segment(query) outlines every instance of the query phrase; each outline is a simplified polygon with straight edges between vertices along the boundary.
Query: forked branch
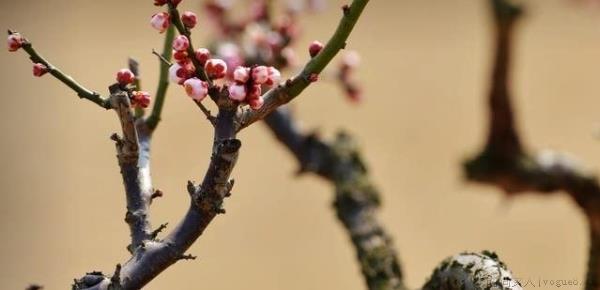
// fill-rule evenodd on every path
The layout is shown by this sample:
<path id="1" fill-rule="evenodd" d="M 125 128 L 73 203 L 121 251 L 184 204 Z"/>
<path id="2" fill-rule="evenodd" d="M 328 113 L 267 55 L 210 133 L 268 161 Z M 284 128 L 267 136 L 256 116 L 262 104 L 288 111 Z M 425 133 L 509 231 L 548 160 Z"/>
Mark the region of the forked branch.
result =
<path id="1" fill-rule="evenodd" d="M 523 149 L 516 129 L 509 87 L 510 65 L 513 33 L 515 25 L 521 13 L 520 7 L 515 6 L 504 0 L 491 0 L 493 10 L 495 18 L 496 36 L 496 55 L 492 78 L 492 84 L 489 96 L 489 129 L 487 142 L 483 151 L 464 165 L 467 178 L 472 181 L 494 185 L 504 190 L 507 194 L 512 195 L 536 192 L 546 194 L 558 192 L 564 192 L 571 196 L 588 218 L 590 233 L 590 252 L 586 285 L 587 290 L 600 290 L 600 222 L 600 187 L 597 178 L 582 168 L 568 156 L 549 151 L 544 151 L 531 155 Z"/>

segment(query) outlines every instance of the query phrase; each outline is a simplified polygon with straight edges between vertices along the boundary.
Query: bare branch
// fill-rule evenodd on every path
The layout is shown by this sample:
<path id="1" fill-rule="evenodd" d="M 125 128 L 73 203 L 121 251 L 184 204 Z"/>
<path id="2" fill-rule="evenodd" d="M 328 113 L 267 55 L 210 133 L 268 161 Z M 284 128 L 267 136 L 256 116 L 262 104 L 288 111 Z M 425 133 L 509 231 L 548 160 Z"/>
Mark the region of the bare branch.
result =
<path id="1" fill-rule="evenodd" d="M 299 74 L 284 84 L 270 90 L 264 95 L 264 105 L 258 110 L 248 110 L 242 111 L 239 117 L 239 126 L 238 131 L 259 120 L 264 118 L 278 107 L 289 102 L 297 96 L 314 81 L 314 77 L 321 73 L 324 69 L 341 49 L 345 48 L 347 39 L 369 1 L 370 0 L 354 0 L 350 6 L 344 6 L 343 11 L 343 16 L 336 30 L 319 54 L 310 60 Z"/>
<path id="2" fill-rule="evenodd" d="M 234 119 L 237 106 L 232 108 L 221 108 L 217 118 L 215 133 L 215 141 L 211 161 L 202 184 L 197 187 L 193 185 L 189 186 L 192 192 L 190 207 L 184 218 L 163 240 L 146 242 L 143 246 L 136 249 L 132 258 L 123 265 L 121 273 L 121 287 L 126 290 L 140 289 L 168 267 L 182 258 L 187 250 L 202 233 L 216 215 L 222 211 L 223 200 L 228 196 L 231 188 L 229 178 L 235 164 L 241 144 L 239 140 L 235 139 L 235 132 Z"/>
<path id="3" fill-rule="evenodd" d="M 548 194 L 562 191 L 568 194 L 581 208 L 588 218 L 591 239 L 586 286 L 587 290 L 600 290 L 600 185 L 596 177 L 592 175 L 567 156 L 550 151 L 542 151 L 536 154 L 529 154 L 522 147 L 515 124 L 509 88 L 510 65 L 510 58 L 513 30 L 515 24 L 522 12 L 521 8 L 513 5 L 505 0 L 491 0 L 496 26 L 496 56 L 493 73 L 491 90 L 489 96 L 489 129 L 487 142 L 484 149 L 480 154 L 465 162 L 464 167 L 467 178 L 472 181 L 494 185 L 502 189 L 509 195 L 514 195 L 535 192 Z"/>
<path id="4" fill-rule="evenodd" d="M 23 50 L 29 55 L 32 62 L 35 63 L 40 63 L 47 67 L 49 73 L 57 79 L 77 93 L 80 98 L 84 98 L 93 102 L 101 107 L 106 109 L 110 109 L 110 103 L 107 98 L 103 97 L 98 93 L 90 90 L 84 87 L 77 82 L 71 77 L 65 74 L 59 69 L 50 63 L 44 58 L 34 49 L 32 44 L 29 40 L 25 40 L 22 46 Z M 16 33 L 16 32 L 8 30 L 10 34 Z"/>
<path id="5" fill-rule="evenodd" d="M 376 211 L 380 202 L 379 192 L 370 181 L 362 159 L 352 139 L 344 133 L 340 133 L 335 142 L 328 144 L 322 141 L 316 135 L 303 135 L 296 126 L 287 108 L 281 107 L 276 110 L 266 117 L 265 122 L 280 142 L 294 154 L 301 167 L 300 171 L 315 173 L 331 182 L 335 188 L 335 197 L 334 206 L 338 218 L 344 226 L 350 237 L 355 248 L 362 272 L 368 286 L 370 290 L 395 289 L 405 289 L 400 264 L 393 247 L 392 240 L 376 218 Z"/>
<path id="6" fill-rule="evenodd" d="M 116 141 L 117 156 L 126 191 L 127 203 L 127 213 L 125 219 L 130 228 L 132 240 L 131 246 L 129 248 L 132 253 L 137 247 L 143 246 L 144 242 L 151 239 L 151 227 L 148 218 L 148 208 L 152 198 L 153 191 L 149 174 L 149 155 L 150 131 L 143 127 L 143 122 L 136 122 L 130 107 L 130 102 L 128 93 L 121 90 L 118 83 L 110 87 L 111 95 L 110 100 L 120 120 L 123 133 L 122 138 L 114 134 L 111 138 Z"/>

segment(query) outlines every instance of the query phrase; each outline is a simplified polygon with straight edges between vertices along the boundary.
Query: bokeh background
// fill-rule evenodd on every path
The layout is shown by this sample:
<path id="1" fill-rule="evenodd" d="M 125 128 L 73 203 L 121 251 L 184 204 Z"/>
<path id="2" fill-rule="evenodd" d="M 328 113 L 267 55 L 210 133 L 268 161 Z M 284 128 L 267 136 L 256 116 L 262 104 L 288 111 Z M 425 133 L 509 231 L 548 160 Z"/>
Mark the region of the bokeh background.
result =
<path id="1" fill-rule="evenodd" d="M 409 286 L 419 287 L 442 258 L 463 251 L 496 250 L 517 276 L 525 281 L 568 279 L 583 280 L 588 245 L 585 219 L 568 197 L 559 194 L 547 198 L 533 195 L 507 200 L 497 189 L 464 183 L 460 169 L 461 160 L 480 148 L 486 131 L 484 102 L 493 47 L 487 1 L 479 0 L 371 1 L 348 45 L 362 53 L 363 63 L 358 75 L 367 90 L 367 101 L 357 106 L 346 101 L 333 83 L 319 82 L 292 104 L 307 129 L 319 129 L 325 137 L 344 127 L 357 136 L 385 202 L 380 218 L 395 239 Z M 0 206 L 0 289 L 21 289 L 33 282 L 45 285 L 47 289 L 63 289 L 88 270 L 112 272 L 116 263 L 127 259 L 128 230 L 124 222 L 124 196 L 113 144 L 107 137 L 120 129 L 113 113 L 81 100 L 51 77 L 34 79 L 25 53 L 0 52 L 0 133 L 0 184 L 2 191 Z M 348 240 L 330 208 L 332 188 L 314 176 L 294 177 L 295 162 L 260 123 L 242 133 L 243 150 L 234 175 L 237 182 L 233 197 L 226 201 L 227 214 L 216 219 L 189 252 L 200 257 L 195 261 L 179 262 L 153 281 L 146 289 L 363 289 L 363 282 Z M 527 0 L 528 16 L 521 24 L 515 44 L 514 92 L 520 128 L 529 149 L 551 148 L 572 153 L 593 169 L 600 165 L 600 142 L 593 134 L 600 126 L 600 12 L 562 0 Z M 130 55 L 141 61 L 144 87 L 154 92 L 158 63 L 150 49 L 161 47 L 161 37 L 148 26 L 149 17 L 157 11 L 150 1 L 42 0 L 5 1 L 0 1 L 0 27 L 22 31 L 47 58 L 90 88 L 103 92 Z M 211 128 L 179 88 L 169 92 L 162 122 L 155 136 L 153 151 L 153 183 L 166 194 L 152 206 L 152 223 L 177 223 L 188 205 L 185 181 L 202 178 L 210 152 Z M 303 18 L 304 32 L 299 51 L 304 59 L 306 45 L 313 39 L 326 40 L 338 20 L 341 1 L 330 1 L 327 11 Z M 187 0 L 182 5 L 187 9 L 199 11 L 199 1 Z M 208 35 L 208 29 L 196 28 L 196 34 Z"/>

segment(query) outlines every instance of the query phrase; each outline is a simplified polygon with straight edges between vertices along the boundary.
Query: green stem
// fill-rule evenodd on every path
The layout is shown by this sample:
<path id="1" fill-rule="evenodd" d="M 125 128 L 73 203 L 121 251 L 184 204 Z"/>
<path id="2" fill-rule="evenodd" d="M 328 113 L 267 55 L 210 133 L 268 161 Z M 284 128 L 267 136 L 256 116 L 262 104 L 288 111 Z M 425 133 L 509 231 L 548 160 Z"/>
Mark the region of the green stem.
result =
<path id="1" fill-rule="evenodd" d="M 248 110 L 241 113 L 238 131 L 240 130 L 261 119 L 262 119 L 280 106 L 289 102 L 297 96 L 312 83 L 311 78 L 321 73 L 341 49 L 345 47 L 348 38 L 369 0 L 354 0 L 351 5 L 344 7 L 344 14 L 336 30 L 332 36 L 319 54 L 313 58 L 306 64 L 301 73 L 288 81 L 285 85 L 274 88 L 268 91 L 264 96 L 264 104 L 260 110 Z"/>
<path id="2" fill-rule="evenodd" d="M 98 93 L 90 90 L 84 87 L 68 75 L 64 74 L 61 70 L 54 66 L 39 54 L 37 52 L 29 41 L 26 41 L 22 46 L 23 50 L 30 56 L 30 58 L 33 63 L 40 63 L 44 65 L 48 68 L 48 72 L 57 79 L 77 93 L 77 95 L 81 98 L 87 99 L 98 105 L 103 108 L 107 109 L 111 109 L 111 105 L 107 98 L 103 97 Z"/>
<path id="3" fill-rule="evenodd" d="M 160 65 L 160 74 L 154 104 L 150 115 L 145 122 L 150 130 L 154 130 L 157 126 L 160 120 L 166 94 L 169 84 L 169 68 L 168 64 L 161 60 Z M 171 25 L 167 30 L 165 37 L 163 48 L 162 56 L 165 60 L 169 61 L 172 56 L 172 51 L 171 47 L 175 34 L 174 29 Z"/>

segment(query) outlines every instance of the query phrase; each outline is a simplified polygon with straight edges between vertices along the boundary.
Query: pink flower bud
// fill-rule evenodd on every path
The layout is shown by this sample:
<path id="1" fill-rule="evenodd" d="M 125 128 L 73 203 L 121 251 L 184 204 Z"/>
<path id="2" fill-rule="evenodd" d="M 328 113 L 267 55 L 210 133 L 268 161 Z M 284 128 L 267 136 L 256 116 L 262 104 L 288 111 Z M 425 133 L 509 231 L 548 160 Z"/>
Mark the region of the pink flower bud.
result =
<path id="1" fill-rule="evenodd" d="M 183 84 L 183 82 L 192 76 L 193 72 L 193 67 L 192 67 L 187 64 L 181 65 L 183 64 L 175 63 L 169 69 L 169 77 L 171 81 L 179 84 Z"/>
<path id="2" fill-rule="evenodd" d="M 189 60 L 187 51 L 183 50 L 184 51 L 179 51 L 173 50 L 172 54 L 175 61 L 179 63 L 187 62 Z"/>
<path id="3" fill-rule="evenodd" d="M 118 71 L 116 75 L 116 79 L 118 83 L 124 86 L 125 85 L 133 83 L 135 80 L 135 76 L 131 70 L 127 69 L 122 69 Z"/>
<path id="4" fill-rule="evenodd" d="M 201 101 L 207 96 L 208 92 L 208 84 L 205 82 L 197 78 L 190 78 L 183 83 L 184 85 L 185 90 L 188 96 L 197 101 Z"/>
<path id="5" fill-rule="evenodd" d="M 247 94 L 245 85 L 243 84 L 236 83 L 229 86 L 229 98 L 233 100 L 240 101 L 240 102 L 244 100 L 245 99 Z"/>
<path id="6" fill-rule="evenodd" d="M 204 64 L 210 59 L 211 55 L 209 50 L 205 48 L 200 48 L 196 50 L 195 55 L 196 59 L 198 60 L 201 65 L 206 65 Z"/>
<path id="7" fill-rule="evenodd" d="M 184 51 L 188 48 L 190 44 L 188 38 L 184 35 L 178 35 L 174 40 L 172 46 L 173 44 L 173 49 L 177 51 Z"/>
<path id="8" fill-rule="evenodd" d="M 16 51 L 21 48 L 25 40 L 19 33 L 13 33 L 9 35 L 7 39 L 7 43 L 8 51 L 12 52 Z"/>
<path id="9" fill-rule="evenodd" d="M 261 85 L 256 84 L 251 87 L 250 87 L 248 92 L 247 94 L 247 98 L 248 100 L 253 99 L 255 99 L 261 96 L 262 92 Z"/>
<path id="10" fill-rule="evenodd" d="M 248 81 L 249 77 L 249 73 L 250 69 L 246 67 L 240 66 L 239 66 L 234 70 L 233 75 L 234 82 L 235 81 L 241 83 L 245 83 Z"/>
<path id="11" fill-rule="evenodd" d="M 268 69 L 266 66 L 258 66 L 252 69 L 252 78 L 256 84 L 264 84 L 268 79 L 269 74 Z"/>
<path id="12" fill-rule="evenodd" d="M 190 29 L 195 27 L 197 23 L 197 15 L 194 13 L 190 11 L 186 11 L 182 13 L 181 19 L 182 23 L 188 28 Z"/>
<path id="13" fill-rule="evenodd" d="M 205 71 L 210 78 L 214 79 L 218 79 L 223 78 L 226 74 L 227 70 L 227 66 L 225 62 L 223 60 L 219 59 L 209 59 L 205 64 Z"/>
<path id="14" fill-rule="evenodd" d="M 259 97 L 251 99 L 250 99 L 247 101 L 251 109 L 256 110 L 260 109 L 263 106 L 264 102 L 264 98 L 260 96 Z"/>
<path id="15" fill-rule="evenodd" d="M 33 75 L 37 77 L 41 77 L 42 76 L 48 72 L 48 69 L 44 64 L 40 63 L 35 63 L 33 67 Z"/>
<path id="16" fill-rule="evenodd" d="M 314 40 L 309 46 L 309 53 L 311 57 L 315 57 L 323 48 L 324 47 L 322 43 L 318 41 Z"/>
<path id="17" fill-rule="evenodd" d="M 144 91 L 133 91 L 131 97 L 131 103 L 133 107 L 147 108 L 150 104 L 151 98 L 149 93 Z"/>
<path id="18" fill-rule="evenodd" d="M 319 75 L 315 73 L 313 73 L 309 75 L 308 79 L 311 83 L 314 82 L 315 82 L 319 80 Z"/>
<path id="19" fill-rule="evenodd" d="M 157 30 L 161 33 L 165 32 L 168 27 L 169 27 L 170 23 L 170 18 L 169 14 L 165 12 L 160 12 L 162 13 L 157 13 L 153 15 L 150 22 L 152 27 Z"/>
<path id="20" fill-rule="evenodd" d="M 154 0 L 154 5 L 157 6 L 162 6 L 166 4 L 167 2 L 167 0 Z"/>
<path id="21" fill-rule="evenodd" d="M 266 85 L 271 86 L 272 86 L 279 83 L 281 79 L 281 76 L 280 71 L 273 67 L 268 67 L 268 77 L 266 82 L 265 83 Z"/>

